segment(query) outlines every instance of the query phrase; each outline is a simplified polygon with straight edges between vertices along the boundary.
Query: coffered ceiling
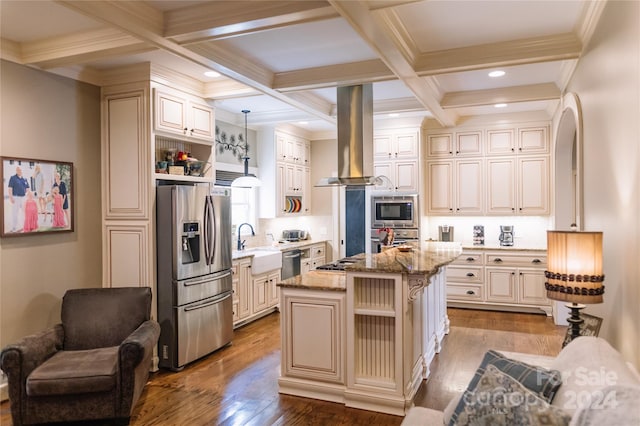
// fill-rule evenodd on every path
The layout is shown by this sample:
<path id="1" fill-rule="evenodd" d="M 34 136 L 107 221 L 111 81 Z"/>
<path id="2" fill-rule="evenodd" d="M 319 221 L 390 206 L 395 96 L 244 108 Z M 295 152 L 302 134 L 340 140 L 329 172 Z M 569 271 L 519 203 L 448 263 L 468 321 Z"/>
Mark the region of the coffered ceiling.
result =
<path id="1" fill-rule="evenodd" d="M 457 124 L 469 116 L 534 110 L 551 116 L 606 2 L 575 0 L 554 1 L 358 0 L 256 1 L 67 1 L 0 1 L 2 58 L 97 85 L 103 84 L 106 71 L 146 61 L 193 78 L 201 84 L 204 95 L 228 121 L 243 122 L 241 109 L 250 109 L 252 125 L 286 122 L 314 131 L 335 130 L 336 86 L 372 82 L 376 118 L 392 113 L 402 116 L 431 116 L 444 126 Z M 499 69 L 507 74 L 492 79 L 487 72 Z M 205 77 L 206 70 L 218 71 L 220 77 Z M 498 102 L 508 106 L 496 110 Z"/>

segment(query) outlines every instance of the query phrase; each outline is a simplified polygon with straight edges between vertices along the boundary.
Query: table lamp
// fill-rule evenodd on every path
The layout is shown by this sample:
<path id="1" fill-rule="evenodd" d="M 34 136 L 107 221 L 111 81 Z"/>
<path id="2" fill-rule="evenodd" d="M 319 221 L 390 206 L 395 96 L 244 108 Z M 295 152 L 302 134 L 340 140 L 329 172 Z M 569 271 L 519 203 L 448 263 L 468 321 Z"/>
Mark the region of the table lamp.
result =
<path id="1" fill-rule="evenodd" d="M 602 269 L 602 232 L 558 231 L 547 231 L 547 259 L 548 269 L 545 273 L 546 279 L 545 286 L 548 299 L 569 302 L 565 305 L 571 310 L 571 315 L 567 320 L 570 325 L 570 334 L 568 342 L 579 336 L 584 319 L 580 317 L 580 310 L 585 308 L 585 304 L 602 303 L 604 291 L 604 275 Z"/>

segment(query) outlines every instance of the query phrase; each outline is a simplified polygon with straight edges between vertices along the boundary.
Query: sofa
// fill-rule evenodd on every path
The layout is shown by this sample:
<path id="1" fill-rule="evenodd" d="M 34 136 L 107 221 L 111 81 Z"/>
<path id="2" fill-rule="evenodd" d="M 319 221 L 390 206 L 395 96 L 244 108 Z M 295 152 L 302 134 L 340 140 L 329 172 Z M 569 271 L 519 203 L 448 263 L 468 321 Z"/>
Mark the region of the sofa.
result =
<path id="1" fill-rule="evenodd" d="M 555 357 L 540 356 L 520 353 L 488 351 L 465 391 L 451 400 L 444 411 L 415 406 L 410 409 L 402 422 L 403 426 L 430 425 L 489 425 L 511 424 L 534 425 L 617 425 L 640 425 L 640 377 L 631 364 L 625 362 L 621 355 L 605 339 L 584 335 L 573 340 Z"/>

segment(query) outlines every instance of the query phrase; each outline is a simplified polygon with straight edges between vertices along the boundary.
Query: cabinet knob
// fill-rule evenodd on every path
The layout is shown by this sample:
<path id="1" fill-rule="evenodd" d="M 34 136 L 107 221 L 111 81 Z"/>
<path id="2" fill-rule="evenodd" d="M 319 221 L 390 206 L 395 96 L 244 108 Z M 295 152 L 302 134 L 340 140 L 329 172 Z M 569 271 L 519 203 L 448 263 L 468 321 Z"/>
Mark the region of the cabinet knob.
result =
<path id="1" fill-rule="evenodd" d="M 513 211 L 515 211 L 515 208 L 510 209 Z"/>
<path id="2" fill-rule="evenodd" d="M 514 148 L 511 148 L 511 151 L 514 152 Z"/>
<path id="3" fill-rule="evenodd" d="M 523 210 L 521 206 L 519 209 L 521 212 Z"/>
<path id="4" fill-rule="evenodd" d="M 520 146 L 519 151 L 522 152 L 522 148 Z"/>
<path id="5" fill-rule="evenodd" d="M 459 154 L 461 152 L 457 151 L 456 150 L 456 154 Z"/>
<path id="6" fill-rule="evenodd" d="M 511 275 L 514 276 L 515 274 L 515 272 L 512 272 Z"/>
<path id="7" fill-rule="evenodd" d="M 449 211 L 453 211 L 453 208 L 449 208 Z"/>
<path id="8" fill-rule="evenodd" d="M 469 295 L 473 295 L 476 293 L 474 292 L 475 291 L 470 290 L 466 291 L 466 294 Z"/>
<path id="9" fill-rule="evenodd" d="M 453 154 L 453 152 L 451 151 L 449 151 L 449 154 Z"/>
<path id="10" fill-rule="evenodd" d="M 495 258 L 494 261 L 494 263 L 501 263 L 502 261 L 502 259 L 500 258 Z"/>
<path id="11" fill-rule="evenodd" d="M 475 277 L 475 274 L 470 272 L 465 275 L 468 277 Z"/>
<path id="12" fill-rule="evenodd" d="M 532 263 L 537 264 L 541 263 L 541 260 L 536 258 L 537 259 L 533 259 L 532 262 Z"/>
<path id="13" fill-rule="evenodd" d="M 467 257 L 466 260 L 468 262 L 474 262 L 475 260 L 475 258 L 471 257 Z"/>

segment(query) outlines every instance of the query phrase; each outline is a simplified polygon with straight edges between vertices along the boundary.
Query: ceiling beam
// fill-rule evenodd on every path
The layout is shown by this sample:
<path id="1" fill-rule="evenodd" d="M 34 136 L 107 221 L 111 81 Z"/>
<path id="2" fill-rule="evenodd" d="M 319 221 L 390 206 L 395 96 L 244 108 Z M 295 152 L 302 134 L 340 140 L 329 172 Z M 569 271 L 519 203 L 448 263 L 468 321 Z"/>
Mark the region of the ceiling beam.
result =
<path id="1" fill-rule="evenodd" d="M 419 76 L 414 69 L 411 60 L 405 56 L 406 52 L 398 47 L 404 43 L 398 39 L 396 31 L 387 25 L 392 19 L 384 20 L 388 10 L 380 10 L 372 13 L 365 3 L 360 1 L 329 0 L 340 14 L 378 55 L 387 66 L 413 93 L 421 104 L 437 119 L 440 124 L 446 127 L 455 125 L 457 117 L 453 112 L 444 110 L 439 103 L 439 93 L 434 89 L 438 85 L 429 81 L 430 77 L 424 78 Z"/>
<path id="2" fill-rule="evenodd" d="M 365 61 L 332 65 L 292 71 L 276 73 L 274 77 L 273 88 L 282 91 L 307 90 L 328 87 L 342 86 L 346 85 L 369 83 L 396 79 L 396 77 L 380 59 L 374 59 Z"/>
<path id="3" fill-rule="evenodd" d="M 154 47 L 142 42 L 136 38 L 112 28 L 104 28 L 104 29 L 88 31 L 30 42 L 20 43 L 22 63 L 36 65 L 44 69 L 71 66 L 109 57 L 142 53 L 156 49 Z"/>
<path id="4" fill-rule="evenodd" d="M 542 83 L 533 85 L 517 86 L 502 88 L 470 91 L 446 93 L 442 99 L 441 104 L 444 109 L 491 105 L 499 103 L 513 103 L 522 102 L 560 99 L 561 93 L 557 86 L 552 83 Z"/>
<path id="5" fill-rule="evenodd" d="M 316 117 L 335 124 L 336 120 L 324 111 L 320 111 L 309 105 L 300 102 L 271 88 L 273 73 L 247 59 L 241 58 L 236 54 L 225 50 L 211 43 L 194 45 L 190 50 L 162 36 L 162 16 L 151 12 L 147 9 L 156 10 L 142 2 L 100 1 L 102 2 L 85 1 L 55 0 L 60 4 L 88 16 L 97 21 L 105 23 L 137 38 L 141 41 L 162 49 L 181 58 L 211 69 L 239 82 L 277 99 Z"/>
<path id="6" fill-rule="evenodd" d="M 335 18 L 339 16 L 333 8 L 325 1 L 262 1 L 252 2 L 249 8 L 245 2 L 231 1 L 216 1 L 203 3 L 190 7 L 182 8 L 165 12 L 165 29 L 164 36 L 170 38 L 182 44 L 220 39 L 259 32 L 265 30 L 320 20 Z"/>
<path id="7" fill-rule="evenodd" d="M 417 73 L 422 76 L 468 71 L 500 66 L 508 66 L 553 61 L 576 59 L 580 57 L 582 45 L 578 37 L 572 33 L 547 36 L 480 45 L 423 53 L 416 58 L 415 67 Z"/>

